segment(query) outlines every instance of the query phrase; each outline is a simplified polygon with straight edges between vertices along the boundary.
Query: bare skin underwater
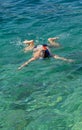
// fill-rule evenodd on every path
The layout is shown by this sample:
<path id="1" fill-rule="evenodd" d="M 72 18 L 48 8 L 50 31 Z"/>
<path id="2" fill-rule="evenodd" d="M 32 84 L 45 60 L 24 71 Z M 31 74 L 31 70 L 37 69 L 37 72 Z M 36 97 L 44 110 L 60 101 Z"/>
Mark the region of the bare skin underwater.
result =
<path id="1" fill-rule="evenodd" d="M 39 45 L 36 47 L 35 48 L 34 40 L 25 40 L 23 43 L 27 45 L 29 45 L 25 47 L 24 51 L 27 52 L 33 50 L 33 54 L 32 58 L 31 58 L 24 63 L 19 67 L 18 66 L 18 70 L 19 70 L 26 66 L 30 63 L 40 58 L 46 58 L 49 57 L 47 58 L 52 57 L 55 59 L 61 60 L 69 62 L 74 62 L 74 60 L 65 58 L 63 57 L 61 57 L 57 55 L 52 54 L 50 49 L 48 45 L 44 44 L 43 45 Z M 55 47 L 60 47 L 60 44 L 55 41 L 60 37 L 55 37 L 53 38 L 48 38 L 48 42 L 50 43 L 50 46 Z"/>

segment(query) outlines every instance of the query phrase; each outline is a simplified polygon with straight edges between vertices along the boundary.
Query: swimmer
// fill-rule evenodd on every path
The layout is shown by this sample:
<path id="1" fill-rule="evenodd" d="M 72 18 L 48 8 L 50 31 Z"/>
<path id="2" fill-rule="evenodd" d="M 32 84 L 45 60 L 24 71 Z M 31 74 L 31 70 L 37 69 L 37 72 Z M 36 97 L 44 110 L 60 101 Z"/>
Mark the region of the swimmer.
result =
<path id="1" fill-rule="evenodd" d="M 26 46 L 24 50 L 26 52 L 34 49 L 35 45 L 34 40 L 26 40 L 22 43 L 26 44 Z M 48 38 L 48 42 L 50 43 L 49 46 L 56 47 L 60 47 L 60 44 L 55 41 L 58 39 L 59 39 L 59 37 L 56 37 L 52 38 Z"/>
<path id="2" fill-rule="evenodd" d="M 73 60 L 72 59 L 68 59 L 63 57 L 61 57 L 57 55 L 53 55 L 50 50 L 48 46 L 45 44 L 43 45 L 42 45 L 39 47 L 38 48 L 36 47 L 33 52 L 33 57 L 31 58 L 19 67 L 18 66 L 18 70 L 19 70 L 26 66 L 30 63 L 38 59 L 42 58 L 43 59 L 53 57 L 55 59 L 57 59 L 69 62 L 73 62 Z"/>

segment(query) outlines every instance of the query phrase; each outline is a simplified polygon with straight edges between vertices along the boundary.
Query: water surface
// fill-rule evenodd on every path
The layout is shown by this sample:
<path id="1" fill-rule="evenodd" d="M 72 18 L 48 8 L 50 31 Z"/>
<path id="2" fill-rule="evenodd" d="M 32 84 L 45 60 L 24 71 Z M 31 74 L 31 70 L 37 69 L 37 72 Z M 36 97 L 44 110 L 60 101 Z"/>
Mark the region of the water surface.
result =
<path id="1" fill-rule="evenodd" d="M 9 0 L 0 0 L 0 129 L 3 130 L 81 130 L 82 128 L 82 78 L 82 28 L 81 30 L 82 22 L 82 0 L 66 0 L 68 1 L 62 0 L 31 0 L 25 1 L 27 0 L 18 0 L 20 1 L 14 0 L 15 1 Z M 34 39 L 36 45 L 40 43 L 40 44 L 47 43 L 47 38 L 56 36 L 60 36 L 58 41 L 62 47 L 58 49 L 52 48 L 52 52 L 61 56 L 74 59 L 76 63 L 69 63 L 62 61 L 52 59 L 42 60 L 37 60 L 30 64 L 26 67 L 19 71 L 17 69 L 20 65 L 30 58 L 33 52 L 24 53 L 23 48 L 24 50 L 23 40 L 28 39 Z"/>

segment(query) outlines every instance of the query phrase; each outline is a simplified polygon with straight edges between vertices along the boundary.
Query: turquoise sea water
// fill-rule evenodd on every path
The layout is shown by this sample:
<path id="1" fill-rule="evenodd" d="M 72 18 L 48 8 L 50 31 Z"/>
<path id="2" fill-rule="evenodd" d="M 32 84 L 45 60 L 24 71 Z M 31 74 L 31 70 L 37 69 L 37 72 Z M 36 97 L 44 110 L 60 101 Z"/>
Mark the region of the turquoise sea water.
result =
<path id="1" fill-rule="evenodd" d="M 0 130 L 82 130 L 82 0 L 23 0 L 0 0 Z M 19 71 L 17 69 L 20 65 L 30 58 L 33 52 L 23 53 L 24 46 L 22 41 L 26 39 L 34 39 L 36 44 L 41 44 L 46 43 L 48 38 L 58 36 L 60 37 L 58 41 L 61 45 L 59 49 L 53 48 L 51 49 L 53 53 L 65 57 L 74 59 L 76 63 L 68 63 L 63 61 L 51 59 L 43 60 L 37 60 L 30 64 L 26 67 Z"/>

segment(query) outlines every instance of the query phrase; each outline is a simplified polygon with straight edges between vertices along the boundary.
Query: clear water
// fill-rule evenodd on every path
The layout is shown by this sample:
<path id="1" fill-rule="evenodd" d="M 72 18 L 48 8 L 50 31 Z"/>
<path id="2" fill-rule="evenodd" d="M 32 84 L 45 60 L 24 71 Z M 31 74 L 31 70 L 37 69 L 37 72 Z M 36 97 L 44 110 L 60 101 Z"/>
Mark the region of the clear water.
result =
<path id="1" fill-rule="evenodd" d="M 0 130 L 82 130 L 82 0 L 36 0 L 5 0 L 0 0 Z M 33 52 L 25 53 L 23 52 L 24 46 L 22 43 L 23 40 L 28 39 L 34 39 L 36 44 L 42 43 L 46 43 L 48 38 L 58 36 L 61 38 L 57 41 L 63 46 L 58 49 L 52 49 L 53 53 L 65 57 L 74 59 L 76 63 L 69 63 L 57 60 L 52 59 L 46 60 L 38 60 L 30 64 L 26 67 L 19 71 L 17 69 L 20 65 L 30 58 Z"/>

